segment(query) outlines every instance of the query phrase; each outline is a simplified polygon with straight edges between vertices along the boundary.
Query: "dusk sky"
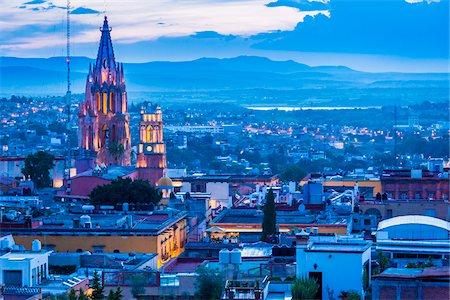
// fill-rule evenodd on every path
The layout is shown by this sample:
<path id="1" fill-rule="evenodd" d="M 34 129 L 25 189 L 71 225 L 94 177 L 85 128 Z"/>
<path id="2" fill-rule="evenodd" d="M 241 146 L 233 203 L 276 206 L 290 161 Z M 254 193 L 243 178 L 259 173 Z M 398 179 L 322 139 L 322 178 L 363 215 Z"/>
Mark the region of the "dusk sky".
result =
<path id="1" fill-rule="evenodd" d="M 278 60 L 293 60 L 312 65 L 345 65 L 358 70 L 381 71 L 448 72 L 449 38 L 449 0 L 434 1 L 404 0 L 225 0 L 158 0 L 144 1 L 140 0 L 118 1 L 72 0 L 72 55 L 94 57 L 97 51 L 100 34 L 98 29 L 106 12 L 112 31 L 117 60 L 127 62 L 138 62 L 158 60 L 174 61 L 195 59 L 203 57 L 232 57 L 242 55 L 256 55 Z M 8 0 L 2 2 L 0 13 L 0 56 L 33 57 L 65 56 L 65 1 L 54 0 L 50 1 L 39 0 L 27 1 Z"/>

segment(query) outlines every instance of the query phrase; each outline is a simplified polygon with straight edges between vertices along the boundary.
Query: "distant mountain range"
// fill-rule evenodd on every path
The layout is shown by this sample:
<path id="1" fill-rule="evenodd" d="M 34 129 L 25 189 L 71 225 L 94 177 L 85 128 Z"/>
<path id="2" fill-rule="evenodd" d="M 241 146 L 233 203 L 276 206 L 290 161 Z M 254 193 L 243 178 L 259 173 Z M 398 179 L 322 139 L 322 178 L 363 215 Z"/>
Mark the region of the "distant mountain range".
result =
<path id="1" fill-rule="evenodd" d="M 438 100 L 448 94 L 449 86 L 449 73 L 370 73 L 357 71 L 343 66 L 326 66 L 314 67 L 292 61 L 273 61 L 267 58 L 250 56 L 240 56 L 233 58 L 222 59 L 212 58 L 204 58 L 191 61 L 175 62 L 124 63 L 124 68 L 128 91 L 132 96 L 139 93 L 208 92 L 243 90 L 261 89 L 287 91 L 292 90 L 314 90 L 335 90 L 406 89 L 434 89 L 433 95 L 438 95 Z M 28 58 L 0 57 L 0 96 L 19 95 L 64 95 L 66 88 L 66 64 L 65 57 L 41 58 Z M 95 60 L 85 57 L 72 57 L 71 62 L 72 93 L 83 93 L 89 64 Z"/>

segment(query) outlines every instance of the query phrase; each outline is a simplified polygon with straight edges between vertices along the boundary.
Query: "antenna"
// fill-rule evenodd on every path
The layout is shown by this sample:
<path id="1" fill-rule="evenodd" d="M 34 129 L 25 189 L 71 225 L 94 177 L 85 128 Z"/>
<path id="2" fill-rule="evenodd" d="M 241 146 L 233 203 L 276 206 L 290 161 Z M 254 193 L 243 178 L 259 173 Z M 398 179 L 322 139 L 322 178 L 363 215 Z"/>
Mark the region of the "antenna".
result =
<path id="1" fill-rule="evenodd" d="M 394 135 L 394 155 L 395 167 L 399 166 L 398 165 L 397 160 L 397 105 L 394 105 L 394 131 L 393 129 Z"/>
<path id="2" fill-rule="evenodd" d="M 66 95 L 67 117 L 67 141 L 66 145 L 67 149 L 67 154 L 66 165 L 67 171 L 66 175 L 67 185 L 66 191 L 69 195 L 71 191 L 70 186 L 70 181 L 71 159 L 71 148 L 70 144 L 71 128 L 71 111 L 70 113 L 71 105 L 71 92 L 70 69 L 70 4 L 70 0 L 67 0 L 66 14 L 67 20 L 66 34 L 67 46 L 66 44 L 67 50 L 66 58 L 67 68 L 67 90 Z"/>

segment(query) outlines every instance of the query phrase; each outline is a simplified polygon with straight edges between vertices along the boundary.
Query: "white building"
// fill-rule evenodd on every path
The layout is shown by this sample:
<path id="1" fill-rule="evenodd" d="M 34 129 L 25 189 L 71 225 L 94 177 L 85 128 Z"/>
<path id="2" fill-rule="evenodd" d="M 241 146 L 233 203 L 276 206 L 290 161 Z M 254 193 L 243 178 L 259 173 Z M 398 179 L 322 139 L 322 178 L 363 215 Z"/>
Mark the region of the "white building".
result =
<path id="1" fill-rule="evenodd" d="M 39 246 L 33 251 L 25 251 L 9 252 L 1 256 L 0 257 L 0 285 L 26 287 L 35 287 L 48 277 L 48 258 L 51 252 L 52 251 L 42 251 Z"/>
<path id="2" fill-rule="evenodd" d="M 297 243 L 296 262 L 297 266 L 296 273 L 297 278 L 304 277 L 315 278 L 319 284 L 318 299 L 336 299 L 342 292 L 357 291 L 364 299 L 365 288 L 369 287 L 371 269 L 370 265 L 371 257 L 371 243 L 360 238 L 349 236 L 310 236 L 305 232 L 301 232 L 297 237 Z"/>
<path id="3" fill-rule="evenodd" d="M 376 236 L 377 241 L 376 250 L 382 251 L 388 255 L 391 261 L 397 264 L 398 267 L 404 267 L 409 263 L 426 262 L 430 257 L 436 266 L 442 266 L 443 262 L 449 260 L 450 256 L 450 222 L 428 216 L 414 215 L 408 215 L 406 216 L 400 216 L 381 221 L 378 225 Z"/>

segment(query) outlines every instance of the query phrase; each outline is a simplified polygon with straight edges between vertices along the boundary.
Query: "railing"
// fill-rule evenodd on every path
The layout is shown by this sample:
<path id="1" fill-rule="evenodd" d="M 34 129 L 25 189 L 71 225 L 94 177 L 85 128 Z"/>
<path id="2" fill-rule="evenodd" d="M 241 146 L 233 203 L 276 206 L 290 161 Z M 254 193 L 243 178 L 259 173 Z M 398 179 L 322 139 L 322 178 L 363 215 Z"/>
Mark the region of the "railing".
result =
<path id="1" fill-rule="evenodd" d="M 17 286 L 5 285 L 5 286 L 1 288 L 1 293 L 4 295 L 23 295 L 30 296 L 34 295 L 41 294 L 41 288 L 33 287 L 25 287 Z"/>

